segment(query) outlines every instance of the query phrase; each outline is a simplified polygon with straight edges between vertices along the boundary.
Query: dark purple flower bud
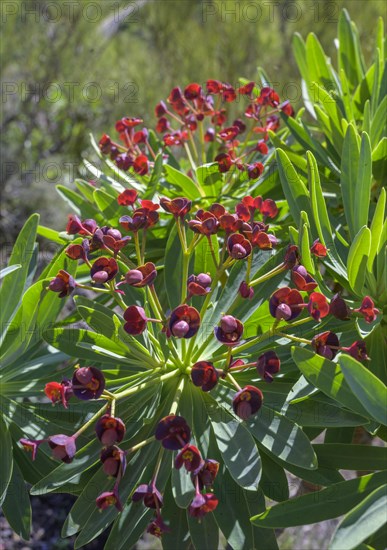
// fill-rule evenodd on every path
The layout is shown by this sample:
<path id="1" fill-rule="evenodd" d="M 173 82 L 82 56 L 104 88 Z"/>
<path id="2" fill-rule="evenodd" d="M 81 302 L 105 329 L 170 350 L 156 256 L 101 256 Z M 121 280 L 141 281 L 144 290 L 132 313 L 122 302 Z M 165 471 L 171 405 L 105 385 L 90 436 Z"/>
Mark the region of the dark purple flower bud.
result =
<path id="1" fill-rule="evenodd" d="M 145 506 L 149 508 L 154 509 L 161 508 L 163 504 L 163 497 L 154 484 L 143 484 L 139 485 L 132 495 L 132 502 L 138 502 L 142 500 Z"/>
<path id="2" fill-rule="evenodd" d="M 291 269 L 299 263 L 300 259 L 298 248 L 296 245 L 289 245 L 287 248 L 284 259 L 284 265 L 287 269 Z"/>
<path id="3" fill-rule="evenodd" d="M 98 369 L 94 367 L 82 367 L 75 370 L 72 380 L 72 386 L 74 395 L 79 399 L 85 400 L 98 399 L 103 393 L 105 386 L 105 379 L 103 373 Z"/>
<path id="4" fill-rule="evenodd" d="M 257 369 L 260 376 L 267 382 L 273 382 L 273 374 L 280 372 L 280 360 L 277 355 L 274 351 L 271 350 L 264 353 L 258 358 L 257 365 Z"/>
<path id="5" fill-rule="evenodd" d="M 74 260 L 78 260 L 80 259 L 85 260 L 87 256 L 86 253 L 85 248 L 80 244 L 71 244 L 66 248 L 65 252 L 68 257 Z"/>
<path id="6" fill-rule="evenodd" d="M 125 425 L 121 419 L 116 417 L 112 417 L 108 414 L 104 414 L 97 422 L 95 428 L 97 436 L 103 445 L 110 446 L 116 443 L 121 442 L 125 434 L 126 429 Z"/>
<path id="7" fill-rule="evenodd" d="M 160 204 L 164 210 L 174 215 L 176 219 L 180 217 L 182 220 L 189 211 L 190 211 L 192 203 L 191 201 L 184 197 L 180 198 L 177 198 L 170 200 L 166 198 L 160 198 Z"/>
<path id="8" fill-rule="evenodd" d="M 155 264 L 151 262 L 147 262 L 145 265 L 140 266 L 133 270 L 128 271 L 125 276 L 125 282 L 130 285 L 138 288 L 142 287 L 147 286 L 153 283 L 157 275 Z"/>
<path id="9" fill-rule="evenodd" d="M 235 395 L 232 403 L 234 412 L 238 416 L 243 420 L 247 420 L 250 416 L 254 414 L 261 408 L 263 400 L 263 395 L 261 391 L 257 388 L 251 385 L 247 385 L 242 389 L 238 391 Z"/>
<path id="10" fill-rule="evenodd" d="M 138 306 L 129 306 L 124 313 L 124 318 L 126 322 L 124 326 L 125 331 L 132 335 L 139 335 L 145 330 L 148 320 L 145 313 L 144 309 Z"/>
<path id="11" fill-rule="evenodd" d="M 215 368 L 211 362 L 203 361 L 199 361 L 193 365 L 191 372 L 191 378 L 195 386 L 200 387 L 203 391 L 207 392 L 211 390 L 215 387 L 218 382 L 219 376 L 219 372 Z"/>
<path id="12" fill-rule="evenodd" d="M 118 265 L 115 259 L 113 258 L 100 257 L 94 262 L 90 271 L 91 278 L 94 282 L 99 283 L 103 283 L 112 280 L 117 275 L 118 271 Z"/>
<path id="13" fill-rule="evenodd" d="M 188 296 L 202 296 L 207 294 L 210 292 L 211 288 L 212 279 L 208 274 L 202 273 L 197 276 L 193 275 L 189 276 L 187 283 Z"/>
<path id="14" fill-rule="evenodd" d="M 217 339 L 221 342 L 226 345 L 232 346 L 237 344 L 240 340 L 243 333 L 243 324 L 237 319 L 230 315 L 227 315 L 222 317 L 220 322 L 220 326 L 216 327 L 214 332 Z"/>
<path id="15" fill-rule="evenodd" d="M 235 259 L 243 259 L 250 255 L 252 250 L 251 244 L 243 235 L 239 234 L 233 234 L 228 237 L 227 244 L 228 251 L 231 257 Z"/>
<path id="16" fill-rule="evenodd" d="M 350 316 L 350 309 L 347 305 L 343 298 L 337 293 L 332 297 L 329 308 L 329 313 L 338 319 L 343 320 L 349 320 Z"/>
<path id="17" fill-rule="evenodd" d="M 48 437 L 48 443 L 50 447 L 53 451 L 53 457 L 62 461 L 68 463 L 72 462 L 76 452 L 76 448 L 75 439 L 73 436 L 68 436 L 61 434 L 56 435 Z"/>
<path id="18" fill-rule="evenodd" d="M 177 450 L 182 448 L 189 442 L 191 435 L 191 431 L 186 421 L 183 417 L 176 415 L 168 415 L 160 420 L 155 431 L 155 438 L 160 441 L 165 448 L 171 450 Z"/>
<path id="19" fill-rule="evenodd" d="M 254 289 L 248 285 L 245 281 L 242 281 L 242 282 L 239 287 L 239 293 L 242 298 L 247 299 L 252 299 L 254 295 Z"/>

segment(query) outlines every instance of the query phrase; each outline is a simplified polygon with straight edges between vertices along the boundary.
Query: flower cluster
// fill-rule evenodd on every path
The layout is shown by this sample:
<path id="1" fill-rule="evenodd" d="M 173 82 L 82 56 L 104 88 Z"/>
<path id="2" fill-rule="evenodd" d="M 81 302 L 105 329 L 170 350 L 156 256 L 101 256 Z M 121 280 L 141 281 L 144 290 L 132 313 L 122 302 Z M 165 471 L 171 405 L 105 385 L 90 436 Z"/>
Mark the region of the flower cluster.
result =
<path id="1" fill-rule="evenodd" d="M 160 101 L 155 108 L 157 123 L 155 127 L 156 132 L 162 135 L 160 150 L 165 153 L 170 146 L 184 148 L 190 160 L 194 159 L 199 160 L 199 149 L 203 162 L 217 162 L 221 173 L 228 172 L 233 168 L 246 173 L 249 179 L 256 179 L 263 173 L 264 167 L 260 160 L 268 153 L 268 131 L 276 132 L 280 124 L 279 112 L 283 112 L 287 117 L 295 115 L 289 101 L 281 102 L 277 93 L 270 87 L 259 88 L 255 82 L 250 82 L 237 88 L 228 83 L 208 79 L 205 89 L 197 83 L 188 84 L 183 91 L 179 86 L 172 89 L 166 101 Z M 141 118 L 126 117 L 116 122 L 115 128 L 119 135 L 119 143 L 115 142 L 105 133 L 98 142 L 102 154 L 109 155 L 119 168 L 125 171 L 131 169 L 140 176 L 147 175 L 159 151 L 154 149 L 149 142 L 149 130 L 145 127 L 138 128 L 143 122 Z M 230 105 L 243 98 L 245 106 L 239 118 L 230 118 Z"/>

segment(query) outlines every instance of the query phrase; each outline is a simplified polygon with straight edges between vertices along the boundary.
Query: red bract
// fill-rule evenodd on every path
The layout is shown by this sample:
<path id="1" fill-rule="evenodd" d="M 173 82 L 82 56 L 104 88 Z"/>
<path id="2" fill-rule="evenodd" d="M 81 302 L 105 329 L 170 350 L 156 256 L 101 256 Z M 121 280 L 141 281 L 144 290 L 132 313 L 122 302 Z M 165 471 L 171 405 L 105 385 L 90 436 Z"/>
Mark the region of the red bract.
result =
<path id="1" fill-rule="evenodd" d="M 170 200 L 166 198 L 160 198 L 160 204 L 164 210 L 172 214 L 177 218 L 180 217 L 182 220 L 190 210 L 192 205 L 191 201 L 184 197 L 178 198 Z"/>
<path id="2" fill-rule="evenodd" d="M 161 442 L 164 448 L 171 450 L 178 450 L 184 447 L 189 442 L 191 435 L 191 431 L 186 421 L 183 417 L 176 415 L 168 415 L 160 420 L 155 431 L 155 438 Z"/>
<path id="3" fill-rule="evenodd" d="M 220 322 L 220 326 L 216 327 L 214 331 L 216 337 L 219 341 L 225 345 L 232 346 L 236 345 L 240 340 L 243 333 L 243 323 L 231 315 L 227 315 L 222 317 Z"/>
<path id="4" fill-rule="evenodd" d="M 367 323 L 372 323 L 380 312 L 377 308 L 374 307 L 374 303 L 372 299 L 368 296 L 366 296 L 363 300 L 361 305 L 360 308 L 354 309 L 354 311 L 361 314 L 364 318 Z"/>
<path id="5" fill-rule="evenodd" d="M 103 134 L 103 135 L 100 139 L 98 144 L 100 149 L 103 154 L 107 154 L 110 153 L 112 144 L 112 141 L 109 135 L 105 134 Z"/>
<path id="6" fill-rule="evenodd" d="M 166 117 L 160 117 L 156 125 L 156 131 L 159 133 L 164 133 L 171 129 L 170 123 Z"/>
<path id="7" fill-rule="evenodd" d="M 220 81 L 216 80 L 207 80 L 206 87 L 207 85 L 207 93 L 210 94 L 217 94 L 221 93 L 222 89 L 222 84 Z"/>
<path id="8" fill-rule="evenodd" d="M 136 201 L 138 197 L 138 194 L 136 190 L 132 189 L 125 189 L 117 198 L 118 204 L 124 206 L 133 206 L 133 205 Z"/>
<path id="9" fill-rule="evenodd" d="M 219 377 L 219 372 L 215 368 L 211 362 L 205 361 L 199 361 L 193 365 L 191 372 L 191 378 L 194 385 L 201 388 L 203 391 L 207 392 L 213 389 L 217 385 Z"/>
<path id="10" fill-rule="evenodd" d="M 198 276 L 192 275 L 188 277 L 187 283 L 188 299 L 192 296 L 203 296 L 209 293 L 211 289 L 211 285 L 212 281 L 211 277 L 207 274 L 201 272 Z"/>
<path id="11" fill-rule="evenodd" d="M 278 244 L 278 240 L 274 235 L 266 233 L 265 231 L 261 230 L 259 224 L 255 225 L 251 234 L 246 233 L 246 235 L 249 239 L 251 241 L 252 245 L 257 247 L 262 250 L 270 250 Z"/>
<path id="12" fill-rule="evenodd" d="M 259 178 L 262 174 L 264 170 L 264 165 L 260 162 L 255 162 L 255 163 L 247 165 L 247 171 L 248 177 L 250 180 Z"/>
<path id="13" fill-rule="evenodd" d="M 104 414 L 97 422 L 95 428 L 96 433 L 98 438 L 103 445 L 110 446 L 115 443 L 119 443 L 123 439 L 126 430 L 124 422 L 119 418 L 115 417 L 111 417 L 110 414 Z"/>
<path id="14" fill-rule="evenodd" d="M 299 265 L 293 268 L 291 272 L 292 280 L 298 289 L 302 291 L 310 292 L 315 289 L 318 285 L 316 281 L 308 273 L 304 266 Z"/>
<path id="15" fill-rule="evenodd" d="M 314 349 L 316 353 L 329 359 L 333 359 L 337 353 L 339 346 L 339 340 L 336 334 L 330 331 L 326 331 L 313 337 L 311 344 Z"/>
<path id="16" fill-rule="evenodd" d="M 286 250 L 284 260 L 284 265 L 287 269 L 291 269 L 292 268 L 298 264 L 300 260 L 300 254 L 299 256 L 298 246 L 294 245 L 289 245 Z"/>
<path id="17" fill-rule="evenodd" d="M 178 338 L 190 338 L 196 334 L 200 326 L 200 316 L 198 311 L 193 307 L 184 304 L 179 306 L 172 311 L 169 321 L 167 334 L 168 336 L 172 335 Z"/>
<path id="18" fill-rule="evenodd" d="M 321 258 L 326 256 L 327 254 L 327 249 L 318 239 L 314 241 L 314 242 L 310 249 L 311 253 L 317 257 Z"/>
<path id="19" fill-rule="evenodd" d="M 103 393 L 105 386 L 105 379 L 103 373 L 95 367 L 82 367 L 75 370 L 72 380 L 72 386 L 74 395 L 79 399 L 85 400 L 98 399 Z"/>
<path id="20" fill-rule="evenodd" d="M 196 215 L 196 219 L 188 221 L 188 226 L 196 233 L 203 234 L 207 236 L 218 233 L 219 227 L 219 222 L 214 214 L 210 212 L 199 210 Z"/>
<path id="21" fill-rule="evenodd" d="M 60 270 L 57 275 L 49 284 L 48 289 L 55 292 L 59 293 L 58 297 L 63 298 L 71 294 L 76 288 L 76 284 L 74 278 L 67 272 L 63 270 Z"/>
<path id="22" fill-rule="evenodd" d="M 218 499 L 214 494 L 210 493 L 205 494 L 197 493 L 190 505 L 188 510 L 189 514 L 193 517 L 200 518 L 204 517 L 208 513 L 213 512 L 216 508 L 218 504 Z"/>
<path id="23" fill-rule="evenodd" d="M 242 282 L 239 287 L 238 291 L 241 297 L 245 299 L 252 299 L 254 295 L 254 289 L 248 285 L 245 281 L 242 281 Z"/>
<path id="24" fill-rule="evenodd" d="M 245 95 L 251 95 L 252 92 L 255 86 L 255 84 L 254 82 L 250 82 L 242 86 L 237 90 L 240 94 Z"/>
<path id="25" fill-rule="evenodd" d="M 220 153 L 215 157 L 215 161 L 218 162 L 219 170 L 222 174 L 228 172 L 233 164 L 233 161 L 230 155 L 225 153 Z"/>
<path id="26" fill-rule="evenodd" d="M 202 90 L 201 86 L 197 83 L 192 83 L 187 86 L 186 87 L 184 91 L 184 97 L 189 100 L 192 100 L 198 98 L 201 94 Z"/>
<path id="27" fill-rule="evenodd" d="M 329 314 L 329 305 L 326 298 L 323 294 L 317 292 L 313 292 L 309 297 L 308 308 L 309 313 L 316 321 L 320 321 L 323 318 Z"/>
<path id="28" fill-rule="evenodd" d="M 301 295 L 298 290 L 287 288 L 289 287 L 283 287 L 274 292 L 270 298 L 269 305 L 270 314 L 276 319 L 289 321 L 297 317 L 302 312 L 303 306 L 303 300 Z"/>
<path id="29" fill-rule="evenodd" d="M 199 450 L 195 446 L 187 444 L 187 445 L 183 447 L 177 455 L 175 459 L 174 465 L 176 469 L 180 469 L 184 464 L 184 466 L 188 472 L 194 472 L 202 467 L 204 463 Z"/>
<path id="30" fill-rule="evenodd" d="M 280 108 L 282 112 L 288 116 L 294 117 L 294 110 L 289 101 L 286 101 L 280 105 Z"/>
<path id="31" fill-rule="evenodd" d="M 48 443 L 50 447 L 53 451 L 53 457 L 62 461 L 68 463 L 72 462 L 76 452 L 76 448 L 75 439 L 73 436 L 68 436 L 61 434 L 56 435 L 48 437 Z"/>
<path id="32" fill-rule="evenodd" d="M 240 131 L 238 126 L 234 126 L 226 128 L 225 128 L 219 132 L 219 137 L 224 141 L 230 141 L 234 139 L 239 133 Z"/>
<path id="33" fill-rule="evenodd" d="M 68 405 L 68 400 L 73 394 L 72 383 L 68 380 L 64 380 L 60 383 L 54 382 L 50 382 L 45 385 L 44 391 L 46 395 L 52 402 L 54 404 L 61 401 L 63 405 L 66 409 Z"/>
<path id="34" fill-rule="evenodd" d="M 147 318 L 144 309 L 138 306 L 133 305 L 127 308 L 124 313 L 124 318 L 126 322 L 124 326 L 124 330 L 128 333 L 132 335 L 138 335 L 142 333 L 145 329 L 147 324 Z"/>
<path id="35" fill-rule="evenodd" d="M 132 128 L 142 123 L 143 121 L 142 119 L 134 117 L 125 117 L 116 122 L 115 127 L 117 131 L 121 133 L 122 132 L 129 128 Z"/>
<path id="36" fill-rule="evenodd" d="M 339 294 L 335 294 L 331 300 L 329 312 L 335 317 L 341 320 L 349 320 L 350 316 L 350 310 L 343 298 Z"/>
<path id="37" fill-rule="evenodd" d="M 32 454 L 32 460 L 35 460 L 37 451 L 41 443 L 42 443 L 46 440 L 30 440 L 23 438 L 19 440 L 19 442 L 23 447 L 25 451 L 33 453 Z"/>
<path id="38" fill-rule="evenodd" d="M 227 248 L 229 253 L 232 258 L 237 259 L 243 259 L 250 255 L 252 250 L 252 247 L 250 243 L 243 235 L 239 234 L 233 234 L 228 237 L 227 243 Z"/>
<path id="39" fill-rule="evenodd" d="M 96 502 L 97 507 L 102 510 L 114 505 L 118 511 L 122 511 L 123 507 L 119 497 L 116 487 L 113 491 L 104 492 L 97 497 Z"/>
<path id="40" fill-rule="evenodd" d="M 137 487 L 132 496 L 132 502 L 138 502 L 142 500 L 145 506 L 152 509 L 157 509 L 163 506 L 163 498 L 161 494 L 156 487 L 154 483 L 148 484 L 142 484 Z"/>
<path id="41" fill-rule="evenodd" d="M 236 97 L 236 93 L 234 89 L 230 84 L 224 83 L 223 84 L 222 97 L 224 101 L 228 102 L 232 102 L 235 101 Z"/>
<path id="42" fill-rule="evenodd" d="M 368 354 L 367 356 L 367 351 L 365 342 L 362 339 L 351 344 L 351 346 L 347 347 L 342 347 L 342 351 L 344 351 L 348 353 L 357 360 L 360 361 L 364 361 L 369 359 Z"/>
<path id="43" fill-rule="evenodd" d="M 147 174 L 149 170 L 149 162 L 147 156 L 143 154 L 141 154 L 134 160 L 133 164 L 133 168 L 136 173 L 142 176 L 143 176 Z"/>
<path id="44" fill-rule="evenodd" d="M 87 252 L 86 247 L 80 244 L 71 244 L 66 248 L 65 252 L 68 257 L 74 260 L 78 260 L 80 259 L 85 260 L 87 256 Z M 88 243 L 87 239 L 86 242 Z"/>
<path id="45" fill-rule="evenodd" d="M 107 282 L 115 278 L 118 272 L 118 264 L 114 258 L 100 257 L 93 264 L 90 273 L 91 278 L 94 282 L 99 284 Z"/>
<path id="46" fill-rule="evenodd" d="M 278 209 L 274 200 L 270 199 L 264 199 L 260 207 L 260 211 L 263 217 L 267 217 L 272 218 L 276 217 L 278 213 Z"/>
<path id="47" fill-rule="evenodd" d="M 268 147 L 264 140 L 260 140 L 257 144 L 256 146 L 256 150 L 259 151 L 262 155 L 266 155 L 268 152 Z"/>
<path id="48" fill-rule="evenodd" d="M 157 118 L 159 118 L 163 116 L 167 111 L 167 107 L 165 103 L 162 101 L 161 101 L 156 105 L 155 109 L 155 113 Z"/>
<path id="49" fill-rule="evenodd" d="M 157 275 L 157 271 L 155 266 L 152 262 L 148 262 L 141 266 L 140 266 L 133 270 L 128 271 L 125 276 L 125 282 L 131 286 L 139 288 L 151 285 L 154 281 Z"/>
<path id="50" fill-rule="evenodd" d="M 268 105 L 272 107 L 277 107 L 279 103 L 279 97 L 275 90 L 269 87 L 263 87 L 260 92 L 257 102 L 262 105 Z"/>
<path id="51" fill-rule="evenodd" d="M 124 474 L 126 467 L 126 459 L 125 452 L 116 446 L 109 446 L 111 447 L 104 448 L 101 452 L 100 459 L 103 465 L 103 470 L 106 475 L 114 477 L 122 476 Z"/>
<path id="52" fill-rule="evenodd" d="M 259 374 L 265 381 L 269 383 L 273 381 L 273 374 L 280 372 L 280 360 L 277 355 L 273 350 L 271 350 L 264 353 L 258 358 L 257 365 L 257 369 Z"/>
<path id="53" fill-rule="evenodd" d="M 247 386 L 237 392 L 234 397 L 232 405 L 235 413 L 238 416 L 243 420 L 247 420 L 250 416 L 254 414 L 261 408 L 263 400 L 263 395 L 261 391 L 257 388 L 248 384 Z"/>

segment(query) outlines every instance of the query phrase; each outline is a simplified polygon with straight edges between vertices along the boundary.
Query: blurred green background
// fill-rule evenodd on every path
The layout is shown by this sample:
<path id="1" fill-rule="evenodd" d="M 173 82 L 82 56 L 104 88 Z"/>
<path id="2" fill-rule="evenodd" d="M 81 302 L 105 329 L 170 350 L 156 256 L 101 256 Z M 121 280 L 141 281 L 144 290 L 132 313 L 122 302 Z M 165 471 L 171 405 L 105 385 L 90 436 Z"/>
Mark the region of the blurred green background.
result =
<path id="1" fill-rule="evenodd" d="M 256 78 L 257 65 L 264 68 L 282 99 L 290 99 L 296 106 L 300 104 L 299 76 L 291 51 L 291 37 L 296 30 L 304 36 L 311 31 L 315 32 L 335 63 L 335 40 L 339 10 L 345 6 L 358 26 L 367 62 L 371 54 L 377 17 L 386 16 L 387 4 L 384 0 L 299 1 L 281 0 L 202 1 L 196 0 L 78 1 L 70 0 L 1 0 L 1 81 L 2 91 L 1 146 L 1 212 L 0 235 L 3 242 L 12 242 L 27 216 L 34 211 L 40 212 L 42 224 L 62 229 L 66 216 L 66 206 L 56 194 L 55 183 L 69 183 L 82 172 L 81 157 L 88 154 L 90 131 L 98 138 L 103 132 L 114 133 L 114 121 L 124 116 L 140 115 L 151 126 L 155 121 L 153 106 L 168 95 L 171 87 L 195 81 L 203 83 L 210 77 L 238 84 L 238 77 Z"/>

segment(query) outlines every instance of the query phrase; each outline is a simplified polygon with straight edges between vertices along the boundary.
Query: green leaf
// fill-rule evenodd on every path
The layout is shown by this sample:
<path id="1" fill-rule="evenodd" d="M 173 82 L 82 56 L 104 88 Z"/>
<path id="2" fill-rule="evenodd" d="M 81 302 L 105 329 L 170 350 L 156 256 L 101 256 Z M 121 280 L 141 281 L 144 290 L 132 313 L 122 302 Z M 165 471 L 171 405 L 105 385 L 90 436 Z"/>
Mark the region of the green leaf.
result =
<path id="1" fill-rule="evenodd" d="M 7 328 L 7 324 L 12 318 L 21 299 L 26 281 L 29 271 L 29 265 L 34 252 L 37 227 L 39 222 L 39 214 L 33 214 L 26 222 L 19 234 L 12 251 L 8 266 L 21 265 L 21 267 L 13 277 L 7 277 L 4 281 L 0 290 L 0 300 L 1 304 L 0 315 L 0 325 L 2 330 Z"/>
<path id="2" fill-rule="evenodd" d="M 107 222 L 108 222 L 112 225 L 118 225 L 118 220 L 121 214 L 123 215 L 128 212 L 124 208 L 120 208 L 117 202 L 117 195 L 113 196 L 101 189 L 95 189 L 93 195 L 94 201 L 97 206 L 102 213 Z"/>
<path id="3" fill-rule="evenodd" d="M 372 491 L 367 497 L 348 513 L 340 523 L 334 533 L 329 546 L 329 550 L 340 550 L 344 547 L 348 550 L 354 549 L 371 535 L 378 531 L 382 525 L 386 523 L 387 489 L 387 483 Z"/>
<path id="4" fill-rule="evenodd" d="M 386 197 L 386 190 L 382 187 L 379 197 L 375 210 L 370 229 L 371 231 L 371 246 L 367 263 L 367 267 L 370 272 L 372 272 L 372 268 L 375 257 L 378 252 L 379 252 L 381 244 L 382 230 L 385 215 Z"/>
<path id="5" fill-rule="evenodd" d="M 6 276 L 19 269 L 22 267 L 21 264 L 14 264 L 16 265 L 11 265 L 1 270 L 0 271 L 0 280 L 1 280 L 6 277 Z"/>
<path id="6" fill-rule="evenodd" d="M 50 228 L 48 228 L 42 225 L 39 225 L 37 229 L 37 234 L 58 244 L 63 245 L 70 242 L 69 241 L 72 239 L 72 235 L 71 237 L 66 234 L 65 233 L 56 231 Z"/>
<path id="7" fill-rule="evenodd" d="M 387 116 L 387 96 L 385 96 L 376 111 L 373 117 L 371 125 L 371 142 L 374 146 L 378 143 L 383 132 L 385 128 L 385 123 Z"/>
<path id="8" fill-rule="evenodd" d="M 330 486 L 320 491 L 315 492 L 292 499 L 267 509 L 267 511 L 251 518 L 251 521 L 258 526 L 269 528 L 283 528 L 314 523 L 323 521 L 337 517 L 345 513 L 355 506 L 360 502 L 376 488 L 382 483 L 386 482 L 386 472 L 378 472 L 380 473 L 371 474 L 347 481 L 341 482 Z"/>
<path id="9" fill-rule="evenodd" d="M 353 411 L 368 418 L 370 415 L 354 395 L 344 377 L 339 365 L 323 357 L 301 347 L 292 347 L 292 357 L 298 367 L 307 380 L 324 393 L 336 401 Z"/>
<path id="10" fill-rule="evenodd" d="M 213 513 L 209 513 L 204 516 L 199 523 L 197 519 L 190 516 L 187 510 L 187 519 L 191 536 L 191 540 L 195 550 L 213 550 L 218 548 L 219 542 L 219 530 Z"/>
<path id="11" fill-rule="evenodd" d="M 166 178 L 169 183 L 173 185 L 177 189 L 180 196 L 184 196 L 192 200 L 198 199 L 201 196 L 205 196 L 204 191 L 190 178 L 182 172 L 168 164 L 167 163 L 164 167 L 166 174 Z"/>
<path id="12" fill-rule="evenodd" d="M 387 421 L 386 409 L 385 406 L 387 402 L 387 389 L 383 382 L 376 377 L 373 373 L 349 355 L 341 354 L 339 358 L 339 363 L 345 379 L 354 394 L 368 412 L 376 421 L 386 425 Z"/>
<path id="13" fill-rule="evenodd" d="M 351 237 L 353 239 L 356 233 L 355 227 L 354 206 L 356 201 L 355 196 L 355 191 L 357 184 L 359 161 L 360 154 L 357 137 L 357 132 L 353 125 L 349 124 L 345 135 L 342 153 L 341 171 L 340 184 L 341 188 L 345 215 Z"/>
<path id="14" fill-rule="evenodd" d="M 307 213 L 302 211 L 301 214 L 300 226 L 299 235 L 298 245 L 301 253 L 302 263 L 310 275 L 314 275 L 315 271 L 314 263 L 311 256 L 310 249 L 309 235 L 308 232 L 309 223 L 303 223 L 304 218 L 307 218 Z"/>
<path id="15" fill-rule="evenodd" d="M 365 280 L 367 264 L 371 247 L 371 231 L 367 226 L 363 226 L 356 235 L 352 243 L 349 251 L 347 263 L 348 267 L 348 279 L 351 287 L 357 295 L 361 296 Z"/>
<path id="16" fill-rule="evenodd" d="M 200 241 L 195 248 L 194 265 L 194 273 L 198 274 L 201 273 L 210 273 L 211 277 L 214 278 L 216 273 L 216 267 L 213 260 L 210 248 L 208 239 L 205 237 L 200 240 Z M 215 256 L 218 262 L 219 254 L 219 247 L 218 240 L 216 235 L 211 235 L 211 241 L 214 251 Z"/>
<path id="17" fill-rule="evenodd" d="M 163 550 L 170 550 L 173 548 L 177 548 L 180 550 L 188 550 L 190 543 L 190 534 L 187 519 L 186 510 L 177 506 L 172 492 L 171 482 L 169 481 L 167 484 L 163 497 L 163 517 L 167 522 L 169 519 L 170 531 L 163 534 L 162 539 Z"/>
<path id="18" fill-rule="evenodd" d="M 203 393 L 203 398 L 207 412 L 209 416 L 216 440 L 217 445 L 224 461 L 231 475 L 240 486 L 249 490 L 256 490 L 261 476 L 261 462 L 259 452 L 253 439 L 243 424 L 218 406 L 217 402 L 207 395 Z"/>
<path id="19" fill-rule="evenodd" d="M 246 426 L 259 443 L 280 459 L 305 469 L 316 469 L 317 465 L 317 460 L 313 449 L 309 440 L 300 427 L 286 417 L 275 411 L 263 405 L 259 412 L 246 421 Z"/>
<path id="20" fill-rule="evenodd" d="M 21 537 L 25 540 L 29 540 L 31 529 L 31 507 L 28 492 L 21 472 L 15 460 L 13 467 L 12 477 L 10 483 L 2 508 L 4 515 L 12 529 Z"/>
<path id="21" fill-rule="evenodd" d="M 165 256 L 164 263 L 165 267 L 164 274 L 164 282 L 168 298 L 169 304 L 172 309 L 180 305 L 181 285 L 187 283 L 182 281 L 183 276 L 182 273 L 182 261 L 183 253 L 180 241 L 175 224 L 173 224 L 171 228 L 165 250 Z"/>
<path id="22" fill-rule="evenodd" d="M 369 210 L 372 176 L 371 145 L 369 137 L 367 133 L 363 132 L 361 139 L 360 156 L 359 158 L 358 171 L 355 190 L 354 190 L 356 199 L 354 203 L 354 230 L 357 232 L 363 226 L 368 224 L 368 214 Z"/>
<path id="23" fill-rule="evenodd" d="M 210 197 L 217 198 L 221 196 L 221 194 L 223 183 L 223 175 L 224 174 L 220 173 L 218 163 L 209 163 L 198 167 L 196 170 L 196 175 L 199 183 L 205 192 L 206 197 Z"/>
<path id="24" fill-rule="evenodd" d="M 387 468 L 387 447 L 383 447 L 367 445 L 359 445 L 336 443 L 325 443 L 323 444 L 314 444 L 314 449 L 318 458 L 319 465 L 325 467 L 330 468 L 352 470 L 382 470 Z"/>
<path id="25" fill-rule="evenodd" d="M 1 466 L 0 471 L 0 506 L 1 506 L 6 496 L 7 491 L 10 481 L 12 477 L 13 467 L 12 442 L 8 427 L 5 422 L 2 416 L 0 416 L 0 462 Z"/>
<path id="26" fill-rule="evenodd" d="M 283 468 L 277 463 L 269 457 L 266 453 L 262 453 L 261 456 L 263 468 L 262 478 L 260 483 L 260 487 L 266 496 L 271 500 L 279 502 L 289 499 L 289 488 L 286 474 Z"/>
<path id="27" fill-rule="evenodd" d="M 376 180 L 381 181 L 385 180 L 387 173 L 387 159 L 386 161 L 387 153 L 387 138 L 385 135 L 372 152 L 372 169 L 373 175 Z"/>
<path id="28" fill-rule="evenodd" d="M 283 407 L 282 412 L 290 419 L 302 426 L 312 427 L 313 426 L 325 428 L 334 427 L 354 426 L 365 425 L 369 423 L 368 419 L 331 404 L 312 399 L 308 399 L 303 401 Z"/>
<path id="29" fill-rule="evenodd" d="M 338 28 L 339 54 L 338 52 L 339 69 L 343 69 L 351 86 L 352 91 L 360 83 L 364 75 L 360 57 L 359 54 L 359 48 L 356 43 L 357 37 L 352 28 L 350 17 L 346 9 L 342 9 L 339 17 Z"/>
<path id="30" fill-rule="evenodd" d="M 318 39 L 314 33 L 309 33 L 306 42 L 306 56 L 308 71 L 309 83 L 316 82 L 322 85 L 325 89 L 329 91 L 335 88 L 336 84 L 329 58 L 325 54 L 323 49 Z"/>

